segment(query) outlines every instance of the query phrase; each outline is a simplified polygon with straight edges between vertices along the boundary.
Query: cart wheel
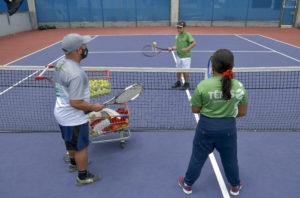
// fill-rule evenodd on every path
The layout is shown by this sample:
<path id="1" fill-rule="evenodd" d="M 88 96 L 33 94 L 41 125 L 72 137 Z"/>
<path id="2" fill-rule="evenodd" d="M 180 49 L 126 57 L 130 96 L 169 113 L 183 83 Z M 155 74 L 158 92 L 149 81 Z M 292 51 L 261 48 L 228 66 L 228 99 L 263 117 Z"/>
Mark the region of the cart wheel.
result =
<path id="1" fill-rule="evenodd" d="M 123 150 L 125 147 L 125 142 L 123 141 L 121 143 L 120 141 L 120 146 Z"/>

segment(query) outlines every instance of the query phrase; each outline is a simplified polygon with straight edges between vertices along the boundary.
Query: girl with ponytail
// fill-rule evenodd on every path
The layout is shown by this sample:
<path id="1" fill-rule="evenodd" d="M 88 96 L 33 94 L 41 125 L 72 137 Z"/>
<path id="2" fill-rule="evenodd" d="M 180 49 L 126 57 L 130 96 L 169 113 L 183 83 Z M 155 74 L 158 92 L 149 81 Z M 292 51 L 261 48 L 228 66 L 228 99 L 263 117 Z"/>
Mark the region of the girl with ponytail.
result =
<path id="1" fill-rule="evenodd" d="M 211 58 L 211 64 L 214 76 L 208 79 L 201 81 L 197 86 L 190 102 L 192 106 L 192 113 L 200 113 L 200 119 L 197 126 L 193 142 L 193 148 L 188 168 L 184 177 L 179 178 L 179 184 L 187 195 L 188 194 L 192 193 L 192 186 L 199 176 L 200 176 L 201 170 L 209 154 L 212 153 L 215 148 L 220 154 L 226 177 L 231 186 L 230 193 L 233 195 L 238 195 L 242 185 L 239 176 L 239 171 L 237 155 L 237 138 L 236 117 L 246 116 L 248 105 L 248 97 L 245 89 L 241 82 L 235 79 L 234 78 L 234 74 L 232 70 L 234 65 L 234 57 L 232 52 L 227 49 L 220 49 L 215 52 Z"/>

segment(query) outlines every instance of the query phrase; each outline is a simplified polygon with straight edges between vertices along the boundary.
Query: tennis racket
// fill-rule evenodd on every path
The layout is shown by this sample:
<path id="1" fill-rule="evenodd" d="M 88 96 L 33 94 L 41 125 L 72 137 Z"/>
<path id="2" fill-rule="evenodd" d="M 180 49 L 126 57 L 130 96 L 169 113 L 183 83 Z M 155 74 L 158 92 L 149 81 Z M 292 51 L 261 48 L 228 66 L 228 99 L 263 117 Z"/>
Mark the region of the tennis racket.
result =
<path id="1" fill-rule="evenodd" d="M 117 95 L 109 100 L 103 103 L 104 106 L 116 104 L 123 104 L 131 101 L 135 99 L 141 94 L 144 89 L 144 88 L 143 84 L 137 83 L 138 84 L 134 84 L 127 87 L 123 90 Z M 85 114 L 88 114 L 92 111 L 85 111 Z"/>
<path id="2" fill-rule="evenodd" d="M 121 104 L 126 103 L 135 99 L 141 94 L 144 89 L 144 88 L 143 84 L 137 83 L 138 84 L 134 84 L 127 87 L 123 90 L 117 95 L 109 100 L 103 103 L 104 106 L 115 104 Z"/>
<path id="3" fill-rule="evenodd" d="M 211 78 L 210 77 L 213 73 L 212 74 L 211 61 L 211 57 L 210 57 L 207 64 L 207 78 Z"/>
<path id="4" fill-rule="evenodd" d="M 163 51 L 168 51 L 168 49 L 166 48 L 160 48 L 155 45 L 146 45 L 142 48 L 142 52 L 144 56 L 148 57 L 152 57 L 156 56 L 162 52 Z"/>

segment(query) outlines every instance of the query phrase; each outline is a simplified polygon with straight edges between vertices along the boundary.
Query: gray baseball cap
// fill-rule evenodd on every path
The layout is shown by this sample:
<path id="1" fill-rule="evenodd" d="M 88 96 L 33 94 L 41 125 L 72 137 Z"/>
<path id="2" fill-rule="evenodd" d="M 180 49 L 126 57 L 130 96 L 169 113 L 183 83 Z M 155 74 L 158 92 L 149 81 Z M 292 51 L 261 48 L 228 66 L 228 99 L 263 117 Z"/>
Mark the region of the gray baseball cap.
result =
<path id="1" fill-rule="evenodd" d="M 73 52 L 82 46 L 82 44 L 86 44 L 92 40 L 92 37 L 90 36 L 82 36 L 76 33 L 72 33 L 65 36 L 62 41 L 62 47 L 63 51 L 67 54 L 69 54 Z"/>

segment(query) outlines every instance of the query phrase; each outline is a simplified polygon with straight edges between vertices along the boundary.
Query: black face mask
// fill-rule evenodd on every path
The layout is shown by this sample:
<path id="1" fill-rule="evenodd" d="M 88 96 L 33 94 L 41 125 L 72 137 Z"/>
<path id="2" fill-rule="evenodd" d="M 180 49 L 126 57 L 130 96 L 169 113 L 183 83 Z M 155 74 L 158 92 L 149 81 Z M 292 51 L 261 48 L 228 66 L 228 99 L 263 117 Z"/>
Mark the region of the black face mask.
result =
<path id="1" fill-rule="evenodd" d="M 87 57 L 88 53 L 88 49 L 86 48 L 84 49 L 82 49 L 81 58 L 83 59 Z"/>

